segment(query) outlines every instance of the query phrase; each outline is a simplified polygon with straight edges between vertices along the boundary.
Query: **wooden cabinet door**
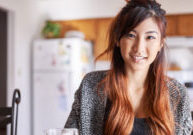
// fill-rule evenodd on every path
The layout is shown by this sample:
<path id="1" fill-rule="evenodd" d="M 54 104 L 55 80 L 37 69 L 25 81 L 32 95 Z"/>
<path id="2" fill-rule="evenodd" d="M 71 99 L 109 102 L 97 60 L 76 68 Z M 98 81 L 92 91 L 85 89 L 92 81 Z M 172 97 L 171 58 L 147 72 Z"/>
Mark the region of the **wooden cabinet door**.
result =
<path id="1" fill-rule="evenodd" d="M 193 36 L 193 15 L 191 14 L 187 15 L 179 15 L 178 18 L 177 22 L 178 32 L 177 32 L 179 36 Z"/>
<path id="2" fill-rule="evenodd" d="M 57 23 L 61 25 L 62 26 L 61 35 L 60 37 L 64 37 L 65 33 L 70 30 L 77 30 L 83 32 L 85 34 L 85 38 L 88 40 L 95 40 L 96 36 L 96 28 L 95 28 L 97 24 L 96 19 L 86 19 L 82 20 L 77 20 L 61 21 L 54 21 L 52 22 Z"/>
<path id="3" fill-rule="evenodd" d="M 173 36 L 177 35 L 177 28 L 178 30 L 177 25 L 177 16 L 171 15 L 170 16 L 166 16 L 167 24 L 166 35 L 169 36 Z"/>
<path id="4" fill-rule="evenodd" d="M 95 57 L 99 56 L 102 52 L 104 52 L 108 45 L 108 34 L 109 30 L 112 20 L 112 18 L 108 18 L 104 19 L 99 19 L 98 18 L 96 27 L 97 31 L 97 36 L 95 42 L 94 51 L 94 55 Z M 108 60 L 108 59 L 107 55 L 105 55 L 101 57 L 100 56 L 99 60 Z"/>

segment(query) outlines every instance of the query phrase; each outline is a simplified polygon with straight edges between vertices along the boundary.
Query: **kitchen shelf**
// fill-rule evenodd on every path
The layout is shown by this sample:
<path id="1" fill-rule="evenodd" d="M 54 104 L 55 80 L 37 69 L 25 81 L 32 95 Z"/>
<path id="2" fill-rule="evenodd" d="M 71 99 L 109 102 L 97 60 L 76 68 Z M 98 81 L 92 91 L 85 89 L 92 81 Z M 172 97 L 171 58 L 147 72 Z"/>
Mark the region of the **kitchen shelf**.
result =
<path id="1" fill-rule="evenodd" d="M 174 78 L 180 82 L 184 84 L 186 82 L 193 82 L 193 70 L 181 70 L 177 71 L 167 71 L 167 75 L 170 77 Z"/>
<path id="2" fill-rule="evenodd" d="M 193 36 L 191 37 L 177 36 L 173 37 L 168 37 L 166 38 L 166 42 L 168 46 L 168 48 L 182 48 L 186 47 L 189 48 L 193 48 Z"/>

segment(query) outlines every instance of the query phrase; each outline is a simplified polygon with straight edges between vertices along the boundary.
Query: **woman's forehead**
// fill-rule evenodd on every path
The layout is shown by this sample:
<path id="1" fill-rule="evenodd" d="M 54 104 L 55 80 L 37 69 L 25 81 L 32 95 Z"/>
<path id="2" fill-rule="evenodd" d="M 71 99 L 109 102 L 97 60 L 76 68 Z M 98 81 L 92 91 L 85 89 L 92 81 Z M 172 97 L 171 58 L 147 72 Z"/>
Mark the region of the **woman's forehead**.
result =
<path id="1" fill-rule="evenodd" d="M 131 31 L 138 33 L 139 32 L 148 33 L 146 34 L 151 33 L 158 33 L 156 34 L 160 33 L 160 30 L 158 25 L 154 18 L 148 18 L 144 20 L 140 23 L 133 29 Z"/>

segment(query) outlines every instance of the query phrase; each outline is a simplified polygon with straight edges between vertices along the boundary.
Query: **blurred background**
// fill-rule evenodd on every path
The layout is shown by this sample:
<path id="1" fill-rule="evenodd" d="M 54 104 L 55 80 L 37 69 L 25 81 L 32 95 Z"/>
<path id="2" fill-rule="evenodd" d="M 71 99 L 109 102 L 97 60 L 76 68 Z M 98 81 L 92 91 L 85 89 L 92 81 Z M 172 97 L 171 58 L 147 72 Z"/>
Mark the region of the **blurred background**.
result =
<path id="1" fill-rule="evenodd" d="M 7 106 L 11 105 L 13 90 L 18 87 L 21 91 L 22 99 L 19 108 L 18 135 L 43 135 L 43 130 L 50 128 L 63 127 L 70 110 L 73 99 L 73 95 L 78 87 L 83 76 L 88 72 L 100 69 L 109 69 L 109 64 L 108 57 L 104 56 L 99 59 L 95 65 L 93 59 L 106 49 L 107 45 L 106 35 L 112 19 L 125 4 L 125 0 L 16 0 L 0 0 L 0 90 L 0 106 Z M 192 88 L 193 78 L 193 13 L 193 0 L 158 0 L 167 12 L 168 27 L 167 32 L 168 37 L 166 41 L 168 46 L 168 58 L 169 62 L 168 69 L 168 75 L 178 80 L 182 83 L 187 86 L 189 95 L 191 102 L 191 108 L 193 111 L 193 92 Z"/>

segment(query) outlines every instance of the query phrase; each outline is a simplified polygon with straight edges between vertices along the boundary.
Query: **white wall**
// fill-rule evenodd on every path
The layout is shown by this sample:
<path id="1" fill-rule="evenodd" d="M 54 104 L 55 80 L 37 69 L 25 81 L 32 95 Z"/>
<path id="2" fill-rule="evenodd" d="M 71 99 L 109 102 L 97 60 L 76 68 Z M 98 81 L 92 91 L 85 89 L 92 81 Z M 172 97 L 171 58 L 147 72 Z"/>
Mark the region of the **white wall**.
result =
<path id="1" fill-rule="evenodd" d="M 193 4 L 193 0 L 157 0 L 162 4 L 164 9 L 166 9 L 167 13 L 170 14 L 178 14 L 189 13 L 193 13 L 193 7 L 192 9 Z"/>
<path id="2" fill-rule="evenodd" d="M 124 6 L 125 2 L 124 0 L 39 0 L 39 5 L 43 14 L 46 14 L 46 16 L 53 20 L 65 20 L 72 19 L 87 18 L 106 17 L 111 17 L 115 16 L 120 9 Z M 162 7 L 166 10 L 168 14 L 176 14 L 189 13 L 193 13 L 193 7 L 192 9 L 193 1 L 193 0 L 158 0 L 162 5 Z"/>
<path id="3" fill-rule="evenodd" d="M 40 36 L 40 32 L 45 20 L 49 19 L 56 20 L 78 19 L 83 18 L 109 17 L 115 16 L 115 15 L 125 3 L 124 0 L 0 0 L 0 6 L 8 10 L 11 14 L 11 20 L 10 25 L 14 28 L 9 30 L 9 49 L 10 54 L 8 68 L 9 66 L 8 80 L 9 78 L 8 89 L 8 95 L 9 105 L 12 96 L 13 88 L 21 88 L 22 97 L 21 106 L 20 104 L 19 120 L 18 135 L 30 135 L 31 124 L 30 117 L 30 111 L 31 102 L 30 104 L 31 92 L 30 84 L 31 72 L 30 74 L 31 63 L 30 59 L 31 55 L 31 43 L 33 39 Z M 193 1 L 191 0 L 159 0 L 163 5 L 163 6 L 168 12 L 168 14 L 189 13 L 193 13 L 193 7 L 192 9 Z"/>
<path id="4" fill-rule="evenodd" d="M 114 16 L 124 4 L 125 3 L 124 0 L 64 0 L 41 0 L 40 2 L 39 0 L 39 5 L 43 13 L 44 12 L 50 19 L 57 20 L 75 19 L 84 18 L 88 18 L 105 17 Z"/>

